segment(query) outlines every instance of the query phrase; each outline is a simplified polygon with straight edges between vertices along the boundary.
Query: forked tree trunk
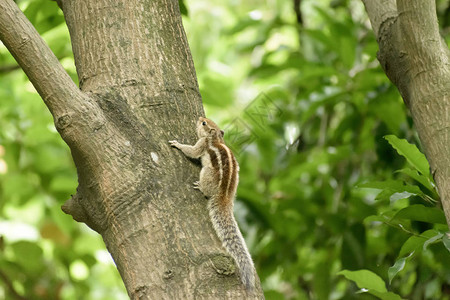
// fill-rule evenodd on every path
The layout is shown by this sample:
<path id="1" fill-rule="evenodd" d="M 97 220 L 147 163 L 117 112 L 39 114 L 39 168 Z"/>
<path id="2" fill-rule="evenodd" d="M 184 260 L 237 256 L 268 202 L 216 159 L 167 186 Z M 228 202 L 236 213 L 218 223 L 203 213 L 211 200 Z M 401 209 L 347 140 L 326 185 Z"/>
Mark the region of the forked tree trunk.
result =
<path id="1" fill-rule="evenodd" d="M 247 292 L 237 277 L 233 261 L 225 252 L 211 226 L 204 197 L 191 188 L 199 173 L 199 166 L 168 146 L 168 140 L 176 139 L 185 143 L 195 143 L 195 121 L 204 113 L 192 60 L 182 23 L 177 0 L 94 0 L 62 0 L 57 2 L 63 10 L 70 33 L 80 85 L 78 89 L 31 25 L 12 0 L 0 0 L 0 37 L 24 70 L 42 97 L 54 117 L 56 128 L 70 147 L 78 172 L 79 185 L 76 193 L 63 207 L 64 211 L 101 234 L 121 274 L 129 295 L 133 299 L 258 299 L 263 297 L 260 287 L 252 293 Z"/>
<path id="2" fill-rule="evenodd" d="M 450 60 L 449 49 L 440 35 L 436 13 L 436 4 L 434 0 L 363 0 L 380 48 L 378 58 L 385 72 L 392 82 L 396 85 L 411 113 L 438 189 L 448 225 L 450 226 Z"/>

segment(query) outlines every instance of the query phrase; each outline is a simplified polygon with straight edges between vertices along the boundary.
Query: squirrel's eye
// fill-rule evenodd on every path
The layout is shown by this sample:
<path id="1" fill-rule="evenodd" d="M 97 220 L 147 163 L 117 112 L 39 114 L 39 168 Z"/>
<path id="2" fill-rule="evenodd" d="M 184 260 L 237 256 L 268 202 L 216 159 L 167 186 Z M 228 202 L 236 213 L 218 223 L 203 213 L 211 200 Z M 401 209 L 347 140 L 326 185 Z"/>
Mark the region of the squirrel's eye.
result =
<path id="1" fill-rule="evenodd" d="M 204 127 L 206 125 L 206 121 L 203 121 L 202 124 Z"/>

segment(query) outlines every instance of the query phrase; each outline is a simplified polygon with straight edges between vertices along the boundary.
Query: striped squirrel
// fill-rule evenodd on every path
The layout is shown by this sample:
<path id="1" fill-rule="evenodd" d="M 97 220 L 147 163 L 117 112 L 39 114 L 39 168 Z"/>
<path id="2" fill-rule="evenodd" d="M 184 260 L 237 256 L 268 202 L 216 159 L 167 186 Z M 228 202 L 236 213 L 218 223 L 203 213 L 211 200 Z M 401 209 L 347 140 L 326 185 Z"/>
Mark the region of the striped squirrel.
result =
<path id="1" fill-rule="evenodd" d="M 225 249 L 234 259 L 238 267 L 242 283 L 249 289 L 255 288 L 255 274 L 254 265 L 244 240 L 233 215 L 233 204 L 239 179 L 238 178 L 239 166 L 234 156 L 229 148 L 225 145 L 223 137 L 224 133 L 214 122 L 206 118 L 200 117 L 197 123 L 197 130 L 198 140 L 194 146 L 182 144 L 175 140 L 169 141 L 170 145 L 180 150 L 188 157 L 197 159 L 201 158 L 202 168 L 200 174 L 200 180 L 194 183 L 194 189 L 200 190 L 208 199 L 208 210 L 214 228 Z"/>

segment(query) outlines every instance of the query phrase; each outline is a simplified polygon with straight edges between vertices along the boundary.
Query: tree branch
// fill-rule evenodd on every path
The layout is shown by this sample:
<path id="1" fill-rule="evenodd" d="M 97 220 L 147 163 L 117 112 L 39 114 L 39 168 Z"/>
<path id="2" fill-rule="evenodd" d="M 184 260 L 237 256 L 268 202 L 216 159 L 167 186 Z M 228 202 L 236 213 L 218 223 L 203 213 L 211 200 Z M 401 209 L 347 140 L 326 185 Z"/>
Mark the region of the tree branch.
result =
<path id="1" fill-rule="evenodd" d="M 87 140 L 92 140 L 92 135 L 102 136 L 117 137 L 117 134 L 113 134 L 110 127 L 101 131 L 106 121 L 94 98 L 90 97 L 78 88 L 64 69 L 56 57 L 27 18 L 12 0 L 0 0 L 0 39 L 12 54 L 40 95 L 53 116 L 56 128 L 71 149 L 77 168 L 81 164 L 98 164 L 98 158 L 92 148 L 92 143 L 86 143 Z M 85 211 L 79 208 L 75 200 L 79 200 L 81 196 L 77 195 L 64 207 L 66 213 L 72 214 L 78 220 L 83 221 L 95 229 L 99 227 L 85 216 Z"/>
<path id="2" fill-rule="evenodd" d="M 434 1 L 398 0 L 397 5 L 399 20 L 399 29 L 402 35 L 402 39 L 405 43 L 402 47 L 413 49 L 414 55 L 421 58 L 419 64 L 415 64 L 415 69 L 420 68 L 421 70 L 430 68 L 432 66 L 444 64 L 448 61 L 448 48 L 446 45 L 443 47 L 442 39 L 440 35 L 436 11 L 436 6 Z M 438 49 L 438 51 L 429 51 L 433 49 Z"/>
<path id="3" fill-rule="evenodd" d="M 48 46 L 22 12 L 12 0 L 2 0 L 0 3 L 0 39 L 5 45 L 20 65 L 36 89 L 55 118 L 73 108 L 80 102 L 75 98 L 82 99 L 81 92 L 61 65 L 58 60 Z"/>
<path id="4" fill-rule="evenodd" d="M 389 19 L 397 17 L 397 11 L 396 4 L 395 0 L 362 0 L 365 6 L 368 15 L 372 25 L 376 37 L 378 40 L 380 30 L 384 23 Z"/>

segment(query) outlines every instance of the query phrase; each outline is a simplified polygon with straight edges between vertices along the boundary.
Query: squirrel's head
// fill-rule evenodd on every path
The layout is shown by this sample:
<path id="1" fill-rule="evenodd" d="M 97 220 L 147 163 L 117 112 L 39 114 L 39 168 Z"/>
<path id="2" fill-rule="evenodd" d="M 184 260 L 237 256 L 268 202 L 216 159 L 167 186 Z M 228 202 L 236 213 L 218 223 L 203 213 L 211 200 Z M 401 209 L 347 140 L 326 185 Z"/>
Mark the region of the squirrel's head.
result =
<path id="1" fill-rule="evenodd" d="M 223 141 L 224 131 L 219 128 L 214 122 L 206 118 L 202 117 L 200 117 L 197 123 L 197 133 L 199 138 L 206 137 L 210 137 L 214 139 L 218 139 L 222 141 Z"/>

